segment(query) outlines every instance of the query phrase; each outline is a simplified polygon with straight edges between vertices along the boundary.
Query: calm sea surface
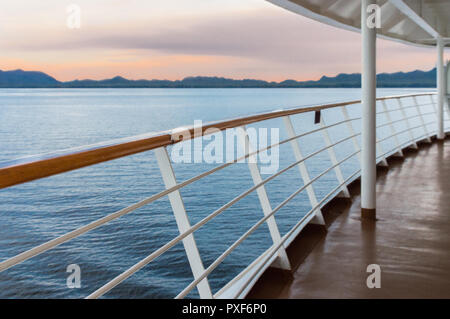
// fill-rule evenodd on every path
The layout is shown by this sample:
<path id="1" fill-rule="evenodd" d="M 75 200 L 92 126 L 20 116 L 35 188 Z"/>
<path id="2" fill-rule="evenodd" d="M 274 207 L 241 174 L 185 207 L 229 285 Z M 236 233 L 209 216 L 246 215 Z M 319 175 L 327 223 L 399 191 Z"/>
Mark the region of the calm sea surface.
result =
<path id="1" fill-rule="evenodd" d="M 90 144 L 193 124 L 194 120 L 213 121 L 279 109 L 359 99 L 360 89 L 0 89 L 0 162 L 7 162 L 17 158 Z M 154 155 L 151 151 L 6 189 L 0 191 L 0 262 L 28 249 L 139 201 L 164 189 Z M 29 298 L 80 298 L 86 296 L 160 247 L 179 233 L 167 198 L 163 198 L 60 246 L 0 273 L 0 298 L 24 297 Z M 111 298 L 172 298 L 193 280 L 182 245 L 178 244 L 104 296 Z M 246 164 L 235 164 L 181 190 L 190 221 L 194 224 L 238 195 L 253 186 Z M 251 226 L 263 216 L 256 194 L 251 194 L 197 231 L 195 235 L 203 262 L 206 268 Z M 208 277 L 214 293 L 272 244 L 265 224 L 238 248 Z M 266 185 L 272 207 L 276 206 L 302 185 L 298 170 L 293 169 Z M 301 193 L 276 214 L 281 234 L 285 234 L 311 207 L 305 193 Z M 174 164 L 178 183 L 216 166 L 217 164 Z M 312 178 L 331 165 L 326 151 L 306 162 Z M 332 171 L 314 184 L 319 200 L 338 184 Z M 78 264 L 81 268 L 81 289 L 68 289 L 66 284 L 68 264 Z M 324 146 L 322 135 L 315 134 L 300 141 L 305 155 Z M 311 129 L 313 125 L 313 114 L 293 117 L 297 133 Z M 295 161 L 287 143 L 280 148 L 280 169 Z M 286 138 L 281 119 L 258 123 L 259 127 L 280 128 L 280 138 Z M 349 176 L 359 167 L 356 156 L 343 165 L 344 176 Z M 354 151 L 350 140 L 336 149 L 339 160 Z M 379 89 L 379 96 L 409 93 L 428 90 Z M 327 124 L 343 119 L 337 110 L 323 113 Z M 337 140 L 349 134 L 343 126 L 331 133 L 333 140 Z M 359 116 L 359 105 L 350 109 L 352 118 Z M 359 131 L 359 121 L 354 121 L 355 130 Z M 196 290 L 189 296 L 198 297 Z"/>

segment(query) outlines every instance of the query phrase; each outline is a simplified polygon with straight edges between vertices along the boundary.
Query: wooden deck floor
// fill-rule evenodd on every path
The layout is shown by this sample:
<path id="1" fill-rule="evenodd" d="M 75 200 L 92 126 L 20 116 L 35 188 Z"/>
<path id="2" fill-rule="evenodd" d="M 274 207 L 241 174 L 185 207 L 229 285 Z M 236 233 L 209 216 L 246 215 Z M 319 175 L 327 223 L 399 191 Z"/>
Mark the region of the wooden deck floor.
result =
<path id="1" fill-rule="evenodd" d="M 287 251 L 295 270 L 291 273 L 278 271 L 271 268 L 263 275 L 249 294 L 247 298 L 450 298 L 450 141 L 448 138 L 442 143 L 435 142 L 431 145 L 421 145 L 419 151 L 406 151 L 404 159 L 389 158 L 389 170 L 379 171 L 377 183 L 377 222 L 360 221 L 360 198 L 358 193 L 359 183 L 352 185 L 352 202 L 335 201 L 326 209 L 327 231 L 318 226 L 308 225 Z M 369 289 L 366 284 L 368 264 L 378 264 L 381 268 L 381 288 Z"/>

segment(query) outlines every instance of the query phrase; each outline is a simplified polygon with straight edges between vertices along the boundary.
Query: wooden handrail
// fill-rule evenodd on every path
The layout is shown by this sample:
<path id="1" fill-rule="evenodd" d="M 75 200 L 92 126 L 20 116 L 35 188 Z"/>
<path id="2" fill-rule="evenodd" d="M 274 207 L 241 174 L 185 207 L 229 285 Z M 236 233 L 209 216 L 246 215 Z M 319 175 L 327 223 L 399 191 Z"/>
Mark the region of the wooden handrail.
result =
<path id="1" fill-rule="evenodd" d="M 206 124 L 200 130 L 196 129 L 192 126 L 161 132 L 149 137 L 138 137 L 134 140 L 111 142 L 94 146 L 87 146 L 76 151 L 70 150 L 65 153 L 57 155 L 51 154 L 29 157 L 24 159 L 8 162 L 7 166 L 0 168 L 0 189 L 46 177 L 55 175 L 88 166 L 151 150 L 194 138 L 210 134 L 212 131 L 206 132 L 209 128 L 214 128 L 222 131 L 228 129 L 263 121 L 291 115 L 316 111 L 332 108 L 360 103 L 360 100 L 351 101 L 317 106 L 291 109 L 260 114 L 228 120 Z M 420 94 L 401 95 L 377 98 L 377 100 L 384 100 L 397 98 L 418 96 L 431 95 L 436 93 L 418 93 Z M 179 140 L 174 140 L 171 133 L 176 131 L 178 136 L 184 136 Z"/>

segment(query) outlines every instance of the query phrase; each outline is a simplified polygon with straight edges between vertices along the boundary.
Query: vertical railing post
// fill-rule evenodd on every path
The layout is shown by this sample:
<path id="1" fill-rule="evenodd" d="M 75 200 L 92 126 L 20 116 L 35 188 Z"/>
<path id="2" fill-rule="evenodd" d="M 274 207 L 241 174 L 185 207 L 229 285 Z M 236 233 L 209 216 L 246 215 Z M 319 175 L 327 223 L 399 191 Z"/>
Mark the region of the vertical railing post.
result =
<path id="1" fill-rule="evenodd" d="M 431 102 L 432 107 L 433 105 L 433 109 L 435 113 L 436 118 L 437 116 L 436 101 L 434 99 L 432 94 L 429 95 Z"/>
<path id="2" fill-rule="evenodd" d="M 378 138 L 378 134 L 377 131 L 378 127 L 376 127 L 376 135 L 375 133 L 376 139 L 376 152 L 380 154 L 381 154 L 381 162 L 380 166 L 388 167 L 389 166 L 384 153 L 382 144 L 381 143 Z M 375 116 L 377 116 L 377 107 L 378 105 L 376 100 L 375 105 L 376 112 Z"/>
<path id="3" fill-rule="evenodd" d="M 437 121 L 439 117 L 437 107 L 437 103 L 433 97 L 435 96 L 430 94 L 429 96 L 431 101 L 431 105 L 433 106 L 433 110 L 435 114 Z M 447 113 L 450 120 L 450 109 L 448 106 L 447 108 Z"/>
<path id="4" fill-rule="evenodd" d="M 166 148 L 165 147 L 161 147 L 154 150 L 159 167 L 166 190 L 177 185 L 175 174 Z M 202 275 L 205 270 L 195 241 L 194 235 L 190 234 L 182 240 L 186 253 L 194 278 L 196 279 Z M 169 200 L 175 217 L 179 232 L 180 233 L 186 232 L 191 227 L 180 192 L 179 190 L 175 190 L 168 195 Z M 197 286 L 199 294 L 202 299 L 209 299 L 213 298 L 212 293 L 207 278 L 204 278 Z"/>
<path id="5" fill-rule="evenodd" d="M 436 120 L 438 120 L 438 116 L 437 103 L 433 97 L 433 95 L 430 95 L 431 105 L 432 105 L 434 114 L 436 118 Z M 436 131 L 436 138 L 437 136 L 437 129 Z"/>
<path id="6" fill-rule="evenodd" d="M 424 132 L 427 137 L 426 139 L 428 143 L 431 143 L 431 140 L 430 135 L 426 126 L 425 121 L 424 119 L 418 102 L 416 96 L 413 97 L 413 98 L 416 108 L 417 112 L 423 128 Z"/>
<path id="7" fill-rule="evenodd" d="M 350 198 L 350 194 L 346 185 L 345 184 L 345 180 L 343 176 L 342 172 L 338 163 L 332 142 L 327 129 L 323 117 L 321 115 L 320 124 L 322 128 L 322 134 L 326 144 L 329 156 L 333 166 L 335 166 L 334 169 L 336 176 L 338 181 L 341 186 L 341 192 L 340 196 L 347 198 Z"/>
<path id="8" fill-rule="evenodd" d="M 354 145 L 355 151 L 360 152 L 357 155 L 360 163 L 361 165 L 361 158 L 360 147 L 357 138 L 356 138 L 354 130 L 349 117 L 347 109 L 343 105 L 341 108 L 345 121 L 350 133 L 350 136 L 353 136 L 352 139 Z M 381 145 L 382 144 L 378 142 L 378 138 L 377 141 L 377 145 L 376 145 L 378 153 L 382 154 L 382 158 L 381 165 L 384 166 L 388 166 L 388 163 L 384 155 L 383 149 Z"/>
<path id="9" fill-rule="evenodd" d="M 360 165 L 361 163 L 361 155 L 360 151 L 361 149 L 359 145 L 357 137 L 355 136 L 355 132 L 349 116 L 348 111 L 346 108 L 346 106 L 342 106 L 341 109 L 342 112 L 347 126 L 350 133 L 350 136 L 353 136 L 352 139 L 354 147 L 356 152 L 358 152 L 357 155 Z"/>
<path id="10" fill-rule="evenodd" d="M 412 147 L 416 149 L 418 149 L 417 143 L 415 141 L 413 133 L 412 133 L 410 124 L 406 113 L 404 109 L 403 102 L 402 104 L 401 98 L 397 98 L 399 109 L 401 112 L 406 125 Z"/>
<path id="11" fill-rule="evenodd" d="M 383 149 L 383 148 L 380 141 L 379 140 L 377 134 L 376 136 L 376 148 L 378 153 L 381 154 L 381 164 L 380 166 L 388 167 L 388 163 L 385 156 Z"/>
<path id="12" fill-rule="evenodd" d="M 404 156 L 402 150 L 400 146 L 401 146 L 397 133 L 393 124 L 392 119 L 390 115 L 391 110 L 388 110 L 385 100 L 382 100 L 382 105 L 384 113 L 386 116 L 387 121 L 388 121 L 391 133 L 391 136 L 393 136 L 397 149 L 397 151 L 396 155 L 400 156 L 398 157 L 402 157 Z"/>
<path id="13" fill-rule="evenodd" d="M 303 157 L 298 140 L 297 139 L 293 139 L 296 135 L 290 116 L 284 116 L 283 119 L 287 132 L 288 138 L 292 139 L 290 142 L 296 161 L 300 162 L 298 166 L 304 185 L 308 184 L 311 180 L 308 171 L 306 167 L 306 163 L 303 161 Z M 306 187 L 307 194 L 312 207 L 317 207 L 318 203 L 312 184 L 311 184 Z M 315 216 L 311 223 L 325 225 L 325 222 L 320 208 L 317 208 L 315 212 Z"/>
<path id="14" fill-rule="evenodd" d="M 245 126 L 236 128 L 240 144 L 244 151 L 246 155 L 256 152 L 251 144 Z M 254 184 L 257 185 L 263 182 L 257 163 L 257 155 L 255 154 L 248 157 L 248 165 Z M 265 217 L 266 216 L 272 213 L 272 208 L 264 185 L 262 185 L 256 190 Z M 274 245 L 277 246 L 281 243 L 281 238 L 277 224 L 274 216 L 270 216 L 266 221 Z M 285 270 L 291 270 L 291 267 L 284 245 L 278 251 L 278 265 L 273 265 Z"/>

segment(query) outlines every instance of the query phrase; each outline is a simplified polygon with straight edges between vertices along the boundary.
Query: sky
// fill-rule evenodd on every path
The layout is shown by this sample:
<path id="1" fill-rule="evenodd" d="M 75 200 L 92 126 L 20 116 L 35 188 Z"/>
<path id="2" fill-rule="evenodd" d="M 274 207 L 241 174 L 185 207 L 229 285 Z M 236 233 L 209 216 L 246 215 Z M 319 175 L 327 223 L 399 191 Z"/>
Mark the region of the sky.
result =
<path id="1" fill-rule="evenodd" d="M 263 0 L 48 0 L 42 1 L 26 0 L 3 1 L 0 13 L 0 71 L 17 69 L 42 71 L 62 81 L 78 79 L 103 79 L 120 75 L 130 79 L 181 79 L 188 76 L 221 76 L 238 79 L 249 78 L 277 81 L 288 79 L 303 80 L 317 80 L 323 75 L 333 76 L 339 73 L 351 73 L 360 72 L 360 34 L 331 27 L 287 11 Z M 411 71 L 416 69 L 429 70 L 435 66 L 436 50 L 432 48 L 421 48 L 384 40 L 378 40 L 378 59 L 377 72 Z M 76 4 L 80 9 L 80 28 L 69 28 L 66 24 L 72 13 L 67 11 L 70 4 Z"/>

